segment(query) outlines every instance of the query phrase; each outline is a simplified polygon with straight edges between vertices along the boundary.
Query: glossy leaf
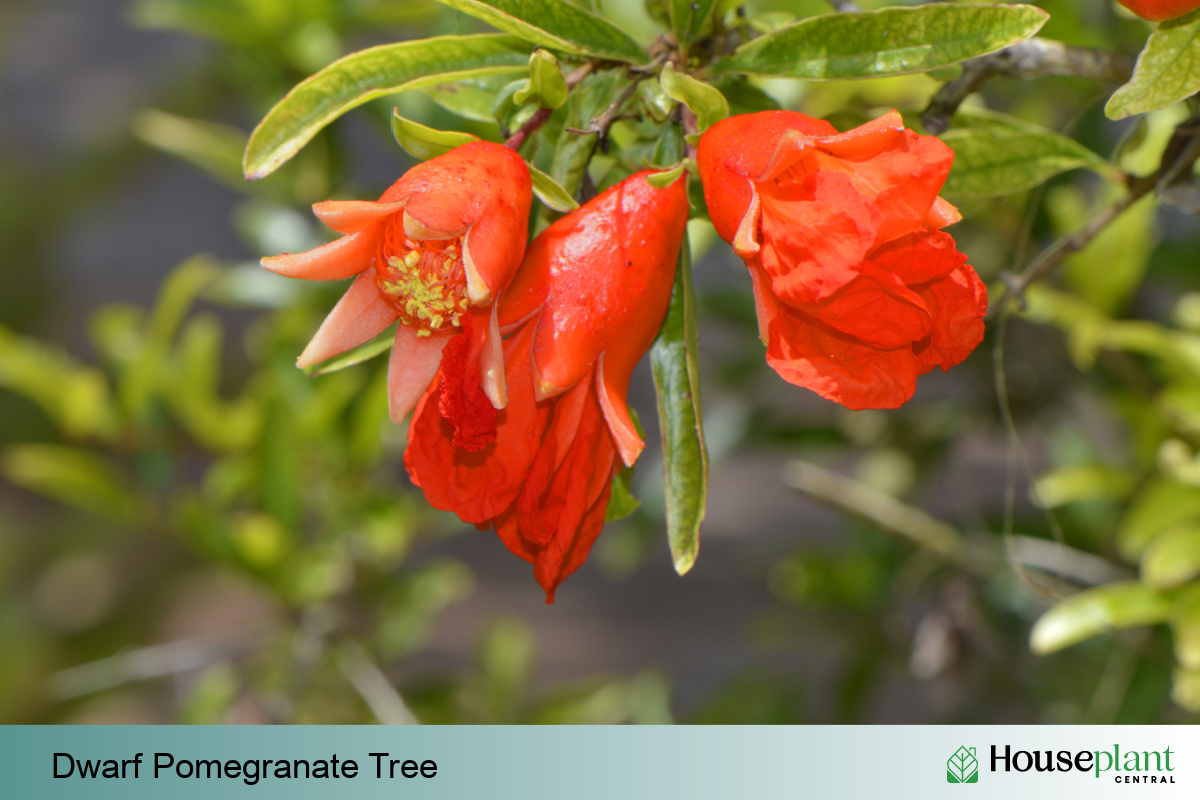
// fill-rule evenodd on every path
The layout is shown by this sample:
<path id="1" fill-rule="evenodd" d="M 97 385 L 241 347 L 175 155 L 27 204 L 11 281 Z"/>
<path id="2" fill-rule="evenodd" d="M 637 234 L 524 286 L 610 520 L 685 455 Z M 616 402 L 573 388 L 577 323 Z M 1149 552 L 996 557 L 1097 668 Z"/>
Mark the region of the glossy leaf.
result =
<path id="1" fill-rule="evenodd" d="M 715 66 L 715 72 L 735 72 L 819 80 L 878 77 L 928 71 L 990 53 L 1029 38 L 1040 29 L 1050 15 L 1034 6 L 936 3 L 913 8 L 892 7 L 870 12 L 833 14 L 812 17 L 749 42 Z"/>
<path id="2" fill-rule="evenodd" d="M 1056 651 L 1112 629 L 1156 624 L 1167 620 L 1171 613 L 1172 605 L 1171 596 L 1139 582 L 1120 582 L 1086 590 L 1069 598 L 1050 609 L 1035 624 L 1031 633 L 1031 647 L 1035 653 L 1044 654 Z"/>
<path id="3" fill-rule="evenodd" d="M 530 77 L 526 86 L 515 93 L 513 99 L 517 105 L 532 102 L 543 108 L 557 109 L 566 103 L 569 90 L 557 60 L 553 54 L 546 50 L 536 50 L 529 61 Z"/>
<path id="4" fill-rule="evenodd" d="M 1055 175 L 1072 169 L 1087 168 L 1112 178 L 1117 176 L 1116 168 L 1100 156 L 1072 139 L 1047 129 L 1006 115 L 977 113 L 972 115 L 959 115 L 968 125 L 947 130 L 940 138 L 955 151 L 954 165 L 944 188 L 945 194 L 962 197 L 994 197 L 1024 191 L 1039 185 Z"/>
<path id="5" fill-rule="evenodd" d="M 335 62 L 298 85 L 269 112 L 251 135 L 243 160 L 243 170 L 247 178 L 254 179 L 268 175 L 293 156 L 324 127 L 347 111 L 378 97 L 468 77 L 502 73 L 519 73 L 527 69 L 531 44 L 511 36 L 482 34 L 469 36 L 447 36 L 379 46 L 354 53 Z"/>
<path id="6" fill-rule="evenodd" d="M 395 109 L 391 123 L 393 134 L 397 142 L 407 153 L 420 160 L 428 160 L 441 155 L 461 145 L 480 140 L 476 135 L 455 131 L 441 131 L 405 118 Z"/>
<path id="7" fill-rule="evenodd" d="M 671 98 L 685 105 L 696 115 L 699 131 L 703 132 L 709 127 L 729 115 L 729 105 L 723 94 L 713 86 L 698 80 L 686 74 L 677 72 L 669 61 L 663 68 L 660 77 L 660 81 L 663 91 Z"/>
<path id="8" fill-rule="evenodd" d="M 509 82 L 509 74 L 489 77 L 487 76 L 437 84 L 421 89 L 435 104 L 465 119 L 483 122 L 494 122 L 493 107 L 498 91 Z"/>
<path id="9" fill-rule="evenodd" d="M 1130 81 L 1116 90 L 1106 105 L 1105 112 L 1110 119 L 1119 119 L 1167 107 L 1200 91 L 1200 9 L 1180 18 L 1161 23 L 1150 36 L 1138 58 Z"/>
<path id="10" fill-rule="evenodd" d="M 1141 564 L 1142 581 L 1159 588 L 1170 588 L 1178 586 L 1200 575 L 1200 520 L 1192 520 L 1172 527 L 1154 539 L 1143 553 Z"/>
<path id="11" fill-rule="evenodd" d="M 369 360 L 381 354 L 389 351 L 395 338 L 395 326 L 392 326 L 371 340 L 324 362 L 305 368 L 305 373 L 312 377 L 336 372 Z"/>
<path id="12" fill-rule="evenodd" d="M 528 164 L 534 193 L 539 200 L 548 207 L 558 212 L 567 212 L 579 208 L 579 205 L 570 194 L 549 175 Z"/>
<path id="13" fill-rule="evenodd" d="M 660 425 L 663 440 L 664 480 L 668 539 L 676 572 L 683 575 L 693 566 L 698 553 L 700 528 L 705 515 L 707 493 L 708 461 L 701 416 L 696 306 L 691 281 L 689 248 L 686 240 L 681 248 L 670 306 L 666 320 L 651 350 L 651 365 L 657 393 Z"/>
<path id="14" fill-rule="evenodd" d="M 635 40 L 621 29 L 599 15 L 560 0 L 437 0 L 445 5 L 481 20 L 504 32 L 516 35 L 529 42 L 568 54 L 603 57 L 636 63 L 645 63 L 648 57 Z"/>
<path id="15" fill-rule="evenodd" d="M 675 33 L 678 41 L 682 44 L 686 44 L 697 37 L 711 17 L 716 5 L 716 0 L 668 0 L 668 8 L 672 29 Z"/>

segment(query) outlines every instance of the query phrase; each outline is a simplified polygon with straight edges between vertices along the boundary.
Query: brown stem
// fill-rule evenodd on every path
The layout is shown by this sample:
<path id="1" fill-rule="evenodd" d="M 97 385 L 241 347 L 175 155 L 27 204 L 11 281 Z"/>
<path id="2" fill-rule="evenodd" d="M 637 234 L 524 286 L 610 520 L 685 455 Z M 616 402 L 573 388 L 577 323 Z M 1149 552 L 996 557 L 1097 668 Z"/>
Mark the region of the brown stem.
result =
<path id="1" fill-rule="evenodd" d="M 504 146 L 517 151 L 526 140 L 540 129 L 548 121 L 554 109 L 540 108 L 515 132 L 504 142 Z M 572 89 L 594 70 L 594 62 L 588 61 L 567 75 L 565 79 L 568 90 Z"/>
<path id="2" fill-rule="evenodd" d="M 994 77 L 1004 77 L 1022 79 L 1055 76 L 1071 76 L 1106 82 L 1120 83 L 1129 80 L 1135 60 L 1129 55 L 1090 48 L 1067 45 L 1060 42 L 1035 37 L 991 54 L 970 60 L 963 64 L 962 73 L 958 78 L 945 84 L 936 92 L 922 116 L 924 127 L 930 134 L 940 134 L 950 127 L 951 120 L 961 103 L 987 80 Z"/>
<path id="3" fill-rule="evenodd" d="M 683 127 L 684 125 L 685 135 L 690 136 L 698 134 L 699 130 L 696 116 L 692 110 L 685 105 L 680 104 Z M 689 141 L 687 141 L 685 150 L 687 158 L 695 159 L 697 155 L 696 145 Z"/>
<path id="4" fill-rule="evenodd" d="M 622 107 L 633 95 L 638 85 L 643 78 L 639 76 L 597 117 L 591 119 L 586 129 L 565 128 L 565 130 L 575 134 L 588 135 L 597 134 L 602 138 L 607 134 L 607 130 L 615 120 Z"/>
<path id="5" fill-rule="evenodd" d="M 1164 152 L 1159 169 L 1150 176 L 1129 179 L 1127 193 L 1109 207 L 1103 210 L 1076 231 L 1060 239 L 1044 251 L 1016 278 L 1010 282 L 1010 290 L 997 308 L 1003 309 L 1021 297 L 1032 284 L 1049 274 L 1070 255 L 1086 247 L 1108 225 L 1138 201 L 1152 192 L 1159 192 L 1190 173 L 1191 168 L 1200 156 L 1200 117 L 1193 117 L 1180 124 L 1176 129 Z"/>

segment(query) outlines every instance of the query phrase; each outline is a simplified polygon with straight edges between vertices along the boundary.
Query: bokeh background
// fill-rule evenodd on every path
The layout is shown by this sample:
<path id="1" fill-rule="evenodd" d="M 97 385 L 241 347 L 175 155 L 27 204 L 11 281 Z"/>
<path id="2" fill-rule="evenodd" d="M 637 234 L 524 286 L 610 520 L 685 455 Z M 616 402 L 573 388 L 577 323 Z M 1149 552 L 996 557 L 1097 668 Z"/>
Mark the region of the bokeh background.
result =
<path id="1" fill-rule="evenodd" d="M 249 185 L 239 175 L 245 134 L 292 85 L 347 51 L 386 41 L 484 28 L 428 0 L 5 0 L 0 4 L 0 722 L 960 722 L 1196 722 L 1200 680 L 1179 671 L 1169 626 L 1124 629 L 1045 657 L 1030 653 L 1030 625 L 1053 603 L 1084 587 L 1137 578 L 1139 565 L 1119 536 L 1145 492 L 1168 486 L 1160 514 L 1198 515 L 1200 387 L 1189 349 L 1200 326 L 1200 228 L 1182 201 L 1144 200 L 1063 270 L 961 367 L 922 378 L 913 401 L 895 412 L 849 412 L 782 381 L 763 364 L 744 267 L 700 225 L 693 226 L 712 483 L 699 561 L 685 578 L 674 575 L 664 537 L 653 389 L 643 364 L 631 395 L 652 442 L 636 471 L 637 514 L 606 529 L 588 562 L 547 606 L 529 568 L 495 538 L 430 509 L 402 470 L 404 431 L 387 421 L 383 358 L 310 380 L 293 361 L 342 288 L 298 285 L 257 268 L 260 255 L 306 249 L 327 236 L 306 205 L 332 196 L 374 198 L 412 163 L 387 128 L 392 106 L 427 124 L 498 137 L 494 123 L 460 118 L 418 90 L 352 111 L 270 179 Z M 968 218 L 952 231 L 990 287 L 1115 195 L 1109 183 L 1077 169 L 1029 191 L 999 198 L 955 197 Z M 1058 78 L 990 84 L 975 102 L 1066 133 L 1135 174 L 1153 172 L 1182 106 L 1118 125 L 1102 116 L 1111 85 Z M 851 126 L 890 106 L 918 115 L 939 83 L 929 76 L 824 84 L 764 80 L 760 87 L 782 105 Z M 1149 28 L 1104 2 L 1051 0 L 1044 36 L 1136 54 Z M 647 41 L 659 32 L 641 0 L 604 0 L 605 9 Z M 824 13 L 823 2 L 750 2 L 778 14 Z M 947 537 L 964 546 L 950 558 L 929 545 Z"/>

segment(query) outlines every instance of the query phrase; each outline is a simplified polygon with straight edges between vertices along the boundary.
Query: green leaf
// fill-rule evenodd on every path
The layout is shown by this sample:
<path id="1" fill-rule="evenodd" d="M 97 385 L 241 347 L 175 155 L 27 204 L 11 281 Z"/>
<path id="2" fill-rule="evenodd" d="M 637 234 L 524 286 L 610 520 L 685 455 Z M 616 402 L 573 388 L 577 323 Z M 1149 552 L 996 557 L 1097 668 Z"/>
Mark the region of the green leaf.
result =
<path id="1" fill-rule="evenodd" d="M 1157 239 L 1155 225 L 1159 200 L 1152 194 L 1142 198 L 1109 224 L 1084 248 L 1068 257 L 1061 268 L 1065 284 L 1105 314 L 1117 315 L 1126 308 L 1144 278 Z M 1046 207 L 1060 234 L 1064 235 L 1083 226 L 1100 208 L 1089 209 L 1083 193 L 1076 187 L 1060 186 L 1046 196 Z M 1114 202 L 1123 191 L 1114 186 L 1099 194 L 1103 205 Z M 1079 196 L 1078 206 L 1084 213 L 1074 220 L 1067 220 L 1072 204 L 1062 200 Z"/>
<path id="2" fill-rule="evenodd" d="M 526 86 L 515 93 L 512 100 L 518 105 L 533 102 L 542 108 L 556 109 L 565 104 L 570 90 L 554 55 L 548 51 L 539 49 L 533 53 L 529 61 L 530 78 Z"/>
<path id="3" fill-rule="evenodd" d="M 251 135 L 243 160 L 243 171 L 247 178 L 254 179 L 268 175 L 293 156 L 324 127 L 348 110 L 381 96 L 443 83 L 454 79 L 502 73 L 519 73 L 527 69 L 531 45 L 515 37 L 491 34 L 448 36 L 397 43 L 370 48 L 342 58 L 299 84 L 270 111 Z"/>
<path id="4" fill-rule="evenodd" d="M 936 3 L 913 8 L 892 7 L 870 12 L 832 14 L 808 18 L 788 27 L 748 42 L 715 66 L 715 72 L 733 72 L 821 80 L 880 77 L 929 71 L 993 52 L 1032 37 L 1050 16 L 1034 6 Z"/>
<path id="5" fill-rule="evenodd" d="M 605 522 L 611 522 L 626 518 L 637 510 L 641 503 L 632 493 L 631 488 L 633 469 L 629 467 L 623 467 L 612 480 L 612 490 L 605 514 Z"/>
<path id="6" fill-rule="evenodd" d="M 664 482 L 668 539 L 676 572 L 683 575 L 693 566 L 698 553 L 700 527 L 705 515 L 707 491 L 708 463 L 701 413 L 695 300 L 691 282 L 691 268 L 688 244 L 685 238 L 680 250 L 674 287 L 667 317 L 651 350 L 651 365 L 657 393 L 660 425 L 663 439 Z"/>
<path id="7" fill-rule="evenodd" d="M 660 77 L 660 83 L 664 92 L 673 99 L 685 105 L 696 115 L 698 127 L 701 132 L 729 115 L 729 105 L 723 94 L 719 90 L 684 73 L 676 72 L 672 64 L 668 61 L 663 67 Z"/>
<path id="8" fill-rule="evenodd" d="M 665 188 L 675 182 L 683 173 L 685 167 L 681 164 L 673 169 L 646 176 L 647 183 L 656 188 Z"/>
<path id="9" fill-rule="evenodd" d="M 1048 129 L 1003 114 L 974 112 L 960 115 L 956 121 L 967 125 L 946 131 L 940 138 L 955 151 L 954 165 L 944 187 L 945 194 L 962 197 L 992 197 L 1024 191 L 1040 184 L 1057 174 L 1076 168 L 1088 168 L 1114 180 L 1118 175 L 1117 168 L 1078 142 Z"/>
<path id="10" fill-rule="evenodd" d="M 115 464 L 96 453 L 80 448 L 58 445 L 30 444 L 8 447 L 0 458 L 0 471 L 12 483 L 88 512 L 124 523 L 135 522 L 139 511 L 137 497 Z"/>
<path id="11" fill-rule="evenodd" d="M 1191 520 L 1174 526 L 1155 538 L 1146 549 L 1141 560 L 1141 574 L 1143 581 L 1155 587 L 1164 589 L 1176 587 L 1200 575 L 1200 520 Z"/>
<path id="12" fill-rule="evenodd" d="M 501 31 L 515 35 L 531 43 L 576 56 L 594 56 L 644 64 L 649 58 L 633 38 L 601 16 L 560 0 L 437 0 L 445 5 L 484 21 Z"/>
<path id="13" fill-rule="evenodd" d="M 678 41 L 685 45 L 697 37 L 711 17 L 716 4 L 716 0 L 668 0 L 668 9 L 670 16 L 672 29 L 675 33 Z"/>
<path id="14" fill-rule="evenodd" d="M 413 157 L 424 161 L 441 155 L 463 144 L 479 141 L 479 137 L 466 133 L 455 131 L 441 131 L 402 117 L 398 109 L 394 109 L 391 125 L 393 134 L 398 144 Z"/>
<path id="15" fill-rule="evenodd" d="M 152 109 L 145 109 L 135 114 L 130 124 L 134 135 L 147 144 L 197 166 L 221 182 L 241 192 L 247 188 L 242 172 L 242 156 L 248 136 L 240 130 L 208 121 L 185 118 Z"/>
<path id="16" fill-rule="evenodd" d="M 579 208 L 579 205 L 569 193 L 549 175 L 528 164 L 534 193 L 541 202 L 555 211 L 566 212 Z"/>
<path id="17" fill-rule="evenodd" d="M 1050 609 L 1035 624 L 1031 633 L 1031 648 L 1037 654 L 1048 654 L 1112 629 L 1155 624 L 1166 621 L 1170 615 L 1172 607 L 1171 596 L 1139 582 L 1130 581 L 1110 584 L 1080 592 Z"/>
<path id="18" fill-rule="evenodd" d="M 1138 58 L 1130 81 L 1116 90 L 1106 105 L 1104 114 L 1111 119 L 1119 119 L 1167 107 L 1200 91 L 1200 9 L 1182 17 L 1161 23 L 1150 36 Z"/>
<path id="19" fill-rule="evenodd" d="M 439 83 L 421 90 L 435 103 L 445 109 L 465 119 L 482 122 L 496 122 L 492 111 L 498 91 L 510 81 L 510 76 L 506 74 L 498 76 L 474 78 L 453 82 Z"/>
<path id="20" fill-rule="evenodd" d="M 1035 483 L 1036 500 L 1049 509 L 1075 502 L 1100 499 L 1117 501 L 1127 497 L 1134 488 L 1134 479 L 1127 471 L 1101 464 L 1085 464 L 1057 470 L 1039 475 Z"/>
<path id="21" fill-rule="evenodd" d="M 1200 520 L 1200 488 L 1195 487 L 1164 479 L 1157 479 L 1149 484 L 1137 497 L 1122 520 L 1117 531 L 1118 549 L 1126 559 L 1137 560 L 1153 540 L 1162 532 L 1188 520 Z"/>
<path id="22" fill-rule="evenodd" d="M 1200 670 L 1200 584 L 1193 584 L 1181 592 L 1172 611 L 1171 622 L 1174 639 L 1174 647 L 1177 661 L 1184 667 L 1191 670 Z"/>
<path id="23" fill-rule="evenodd" d="M 394 325 L 370 341 L 326 361 L 304 368 L 305 374 L 312 377 L 336 372 L 369 360 L 389 350 L 395 338 L 395 327 Z"/>
<path id="24" fill-rule="evenodd" d="M 955 783 L 978 783 L 978 761 L 974 753 L 961 745 L 958 750 L 948 759 L 947 764 L 948 781 Z"/>

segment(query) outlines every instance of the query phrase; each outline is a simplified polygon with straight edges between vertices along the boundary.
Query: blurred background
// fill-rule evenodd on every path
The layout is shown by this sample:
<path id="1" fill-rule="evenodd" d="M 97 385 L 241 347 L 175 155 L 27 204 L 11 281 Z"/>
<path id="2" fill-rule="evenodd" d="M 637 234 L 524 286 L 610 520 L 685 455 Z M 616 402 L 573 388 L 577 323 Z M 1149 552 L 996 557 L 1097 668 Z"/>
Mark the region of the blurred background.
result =
<path id="1" fill-rule="evenodd" d="M 1145 723 L 1198 721 L 1200 679 L 1179 666 L 1170 627 L 1132 627 L 1042 657 L 1030 653 L 1030 626 L 1051 604 L 1083 588 L 1135 580 L 1146 535 L 1200 517 L 1199 233 L 1193 197 L 1142 201 L 1077 256 L 959 368 L 922 377 L 914 400 L 896 412 L 850 412 L 780 380 L 764 363 L 744 268 L 703 222 L 692 225 L 712 481 L 699 561 L 685 578 L 674 574 L 665 540 L 653 389 L 644 364 L 631 393 L 651 442 L 633 480 L 641 509 L 603 533 L 590 559 L 547 606 L 529 568 L 494 537 L 429 508 L 402 469 L 405 432 L 387 421 L 383 358 L 310 380 L 293 361 L 343 289 L 278 279 L 256 266 L 260 255 L 307 249 L 329 236 L 306 207 L 328 197 L 374 198 L 413 163 L 390 136 L 391 107 L 432 126 L 500 136 L 485 110 L 499 87 L 484 81 L 390 97 L 348 113 L 271 178 L 249 185 L 240 176 L 246 134 L 291 86 L 344 53 L 377 43 L 485 28 L 427 0 L 6 0 L 0 4 L 0 723 L 259 722 Z M 952 193 L 967 217 L 952 232 L 990 287 L 1117 194 L 1101 177 L 1076 170 L 1004 198 Z M 1067 134 L 1136 175 L 1152 172 L 1184 107 L 1117 124 L 1102 115 L 1110 85 L 1059 78 L 990 83 L 976 103 Z M 822 84 L 761 80 L 762 101 L 831 118 L 841 129 L 898 106 L 914 125 L 938 82 L 927 76 Z M 1149 28 L 1103 2 L 1051 0 L 1045 37 L 1136 54 Z M 647 42 L 658 34 L 653 1 L 605 0 L 603 7 Z M 816 0 L 749 3 L 779 22 L 829 8 Z M 1194 573 L 1172 584 L 1195 590 Z"/>

